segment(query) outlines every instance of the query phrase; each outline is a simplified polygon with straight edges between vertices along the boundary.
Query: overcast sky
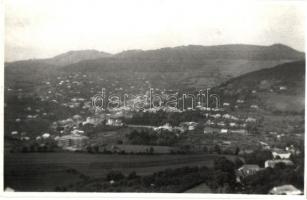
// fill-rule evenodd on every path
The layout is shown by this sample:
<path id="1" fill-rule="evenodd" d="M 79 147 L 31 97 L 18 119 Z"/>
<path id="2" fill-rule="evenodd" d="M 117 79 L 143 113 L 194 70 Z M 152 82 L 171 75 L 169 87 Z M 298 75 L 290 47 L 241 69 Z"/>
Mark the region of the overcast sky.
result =
<path id="1" fill-rule="evenodd" d="M 250 2 L 231 3 L 227 0 L 223 3 L 215 4 L 202 0 L 6 0 L 5 39 L 5 57 L 6 61 L 26 59 L 51 57 L 70 50 L 93 49 L 113 53 L 131 49 L 155 49 L 163 47 L 170 47 L 193 44 L 202 45 L 211 45 L 237 43 L 268 45 L 275 43 L 282 43 L 304 52 L 304 10 L 301 3 L 271 2 L 254 3 Z"/>

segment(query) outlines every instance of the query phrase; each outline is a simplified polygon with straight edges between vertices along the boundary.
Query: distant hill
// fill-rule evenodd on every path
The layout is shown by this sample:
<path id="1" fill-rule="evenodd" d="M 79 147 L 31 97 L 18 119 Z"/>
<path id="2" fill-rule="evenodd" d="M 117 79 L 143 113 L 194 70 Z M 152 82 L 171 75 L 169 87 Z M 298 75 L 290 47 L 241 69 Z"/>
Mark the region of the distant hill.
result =
<path id="1" fill-rule="evenodd" d="M 235 44 L 231 45 L 205 46 L 192 45 L 144 51 L 142 50 L 132 50 L 126 51 L 113 55 L 95 50 L 75 51 L 71 51 L 48 59 L 44 59 L 6 63 L 6 73 L 21 73 L 25 76 L 32 76 L 34 71 L 39 74 L 51 76 L 51 74 L 76 72 L 96 74 L 104 77 L 111 73 L 116 74 L 124 79 L 127 73 L 133 73 L 150 81 L 153 86 L 164 87 L 193 87 L 198 88 L 215 86 L 231 78 L 250 72 L 265 68 L 269 68 L 286 62 L 304 59 L 305 54 L 282 44 L 278 44 L 267 46 Z"/>
<path id="2" fill-rule="evenodd" d="M 59 72 L 59 68 L 85 60 L 92 59 L 96 59 L 111 56 L 111 54 L 94 50 L 81 50 L 79 51 L 70 51 L 66 53 L 61 54 L 51 58 L 41 59 L 36 59 L 17 61 L 13 62 L 5 63 L 5 79 L 6 83 L 10 83 L 10 85 L 21 85 L 27 82 L 36 82 L 51 76 L 56 76 Z M 21 82 L 21 84 L 15 84 L 15 82 Z"/>
<path id="3" fill-rule="evenodd" d="M 49 64 L 60 66 L 63 66 L 72 64 L 85 60 L 89 60 L 102 58 L 111 56 L 111 54 L 94 50 L 82 50 L 78 51 L 70 51 L 66 53 L 58 55 L 54 57 L 49 59 L 46 59 L 43 61 Z"/>
<path id="4" fill-rule="evenodd" d="M 221 85 L 220 88 L 227 89 L 243 89 L 245 88 L 250 89 L 254 89 L 265 90 L 269 85 L 278 84 L 286 87 L 292 90 L 288 92 L 299 94 L 298 93 L 304 92 L 305 80 L 305 59 L 300 61 L 292 62 L 285 63 L 268 69 L 264 69 L 253 72 L 248 73 L 229 80 Z M 271 82 L 271 84 L 268 83 Z"/>
<path id="5" fill-rule="evenodd" d="M 89 68 L 93 70 L 111 71 L 116 70 L 141 71 L 167 72 L 174 71 L 188 71 L 197 69 L 210 68 L 210 61 L 215 60 L 239 60 L 262 61 L 297 60 L 304 58 L 304 53 L 295 50 L 285 45 L 277 44 L 270 46 L 244 45 L 238 44 L 236 45 L 202 46 L 191 45 L 172 48 L 163 48 L 161 49 L 144 51 L 140 50 L 135 50 L 125 51 L 110 57 L 93 60 L 87 60 L 76 63 L 66 67 L 68 69 L 75 68 L 79 70 L 84 70 L 81 68 Z"/>
<path id="6" fill-rule="evenodd" d="M 303 112 L 305 107 L 305 60 L 286 63 L 270 68 L 248 73 L 229 80 L 218 87 L 214 89 L 221 90 L 220 95 L 223 99 L 229 99 L 226 101 L 234 101 L 237 99 L 241 99 L 245 100 L 250 104 L 255 104 L 262 105 L 262 107 L 272 111 L 295 112 Z"/>
<path id="7" fill-rule="evenodd" d="M 43 67 L 47 65 L 54 66 L 54 68 L 57 68 L 57 66 L 64 66 L 76 63 L 85 60 L 97 59 L 111 56 L 112 54 L 95 50 L 80 50 L 76 51 L 71 51 L 61 54 L 58 55 L 51 58 L 41 59 L 35 59 L 25 60 L 10 62 L 5 63 L 5 66 L 13 67 L 17 67 L 20 66 L 25 68 L 26 67 L 32 68 L 32 66 L 39 67 Z"/>
<path id="8" fill-rule="evenodd" d="M 77 71 L 85 73 L 92 72 L 103 74 L 110 72 L 115 72 L 121 75 L 129 72 L 140 73 L 152 82 L 156 82 L 159 86 L 164 87 L 172 85 L 180 87 L 194 87 L 199 88 L 208 86 L 211 87 L 221 83 L 230 78 L 253 71 L 265 68 L 269 68 L 285 62 L 298 60 L 304 58 L 305 54 L 284 45 L 278 44 L 270 46 L 244 45 L 239 44 L 235 45 L 203 46 L 189 45 L 191 46 L 183 46 L 172 48 L 165 48 L 145 51 L 139 50 L 134 50 L 122 52 L 113 56 L 94 60 L 87 60 L 63 67 L 63 71 Z"/>
<path id="9" fill-rule="evenodd" d="M 195 58 L 218 59 L 246 59 L 263 60 L 268 59 L 272 60 L 281 59 L 298 59 L 303 57 L 304 53 L 297 51 L 292 48 L 282 44 L 274 44 L 270 46 L 251 45 L 245 44 L 230 44 L 228 45 L 205 46 L 195 45 L 182 46 L 171 48 L 160 48 L 162 49 L 144 51 L 140 50 L 131 50 L 122 52 L 116 55 L 118 57 L 128 57 L 140 60 L 149 58 L 162 60 L 164 59 L 168 60 L 176 58 L 181 58 L 182 60 Z"/>

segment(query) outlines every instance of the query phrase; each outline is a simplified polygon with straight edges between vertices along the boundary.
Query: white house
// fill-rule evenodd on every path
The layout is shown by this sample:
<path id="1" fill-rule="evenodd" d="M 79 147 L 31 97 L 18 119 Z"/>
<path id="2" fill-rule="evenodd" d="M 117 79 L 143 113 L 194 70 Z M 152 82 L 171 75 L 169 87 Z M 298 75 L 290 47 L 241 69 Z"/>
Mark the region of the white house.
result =
<path id="1" fill-rule="evenodd" d="M 228 129 L 221 129 L 220 132 L 222 134 L 227 134 L 228 133 Z"/>
<path id="2" fill-rule="evenodd" d="M 282 149 L 276 148 L 275 147 L 272 151 L 272 154 L 274 159 L 278 158 L 283 159 L 289 159 L 291 155 L 291 152 L 288 152 Z"/>
<path id="3" fill-rule="evenodd" d="M 260 107 L 258 105 L 252 104 L 254 105 L 249 106 L 254 109 L 258 109 Z"/>
<path id="4" fill-rule="evenodd" d="M 291 155 L 291 153 L 285 152 L 284 153 L 272 152 L 273 157 L 276 158 L 278 157 L 282 159 L 289 159 Z"/>
<path id="5" fill-rule="evenodd" d="M 220 122 L 218 122 L 217 125 L 220 126 L 224 127 L 226 124 L 222 121 Z"/>
<path id="6" fill-rule="evenodd" d="M 223 118 L 230 119 L 231 117 L 232 116 L 228 114 L 224 114 L 223 117 Z"/>
<path id="7" fill-rule="evenodd" d="M 42 136 L 42 138 L 46 139 L 50 137 L 50 134 L 48 133 L 44 133 Z"/>
<path id="8" fill-rule="evenodd" d="M 279 89 L 282 90 L 287 90 L 287 87 L 285 86 L 280 86 Z"/>
<path id="9" fill-rule="evenodd" d="M 12 130 L 11 135 L 17 135 L 18 133 L 18 131 L 13 131 Z"/>
<path id="10" fill-rule="evenodd" d="M 239 99 L 235 102 L 240 103 L 244 103 L 244 100 Z"/>
<path id="11" fill-rule="evenodd" d="M 270 168 L 274 168 L 276 164 L 281 163 L 283 163 L 287 166 L 292 166 L 295 164 L 290 160 L 283 159 L 285 160 L 283 160 L 279 159 L 277 160 L 269 160 L 265 161 L 265 168 L 272 167 Z"/>
<path id="12" fill-rule="evenodd" d="M 230 106 L 230 103 L 226 102 L 225 103 L 224 101 L 223 106 Z"/>
<path id="13" fill-rule="evenodd" d="M 230 122 L 229 125 L 231 127 L 236 127 L 238 125 L 234 122 Z"/>
<path id="14" fill-rule="evenodd" d="M 158 130 L 162 130 L 160 129 L 165 130 L 172 131 L 173 130 L 172 126 L 168 123 L 164 124 L 163 126 L 159 126 L 158 129 Z"/>
<path id="15" fill-rule="evenodd" d="M 256 119 L 251 117 L 249 117 L 244 121 L 249 122 L 256 122 Z"/>

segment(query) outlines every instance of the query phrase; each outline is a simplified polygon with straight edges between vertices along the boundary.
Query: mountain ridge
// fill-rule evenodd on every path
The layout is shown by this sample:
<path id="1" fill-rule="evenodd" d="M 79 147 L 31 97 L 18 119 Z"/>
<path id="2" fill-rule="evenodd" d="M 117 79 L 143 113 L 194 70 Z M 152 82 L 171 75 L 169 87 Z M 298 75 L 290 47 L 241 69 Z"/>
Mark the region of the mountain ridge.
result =
<path id="1" fill-rule="evenodd" d="M 240 44 L 232 44 L 228 45 L 205 46 L 197 45 L 193 45 L 163 48 L 155 50 L 130 50 L 115 54 L 102 53 L 96 50 L 76 51 L 70 51 L 48 59 L 21 61 L 6 64 L 6 74 L 14 74 L 19 73 L 25 76 L 33 76 L 33 72 L 38 73 L 38 76 L 49 76 L 52 74 L 78 72 L 88 74 L 94 74 L 100 78 L 107 77 L 111 74 L 124 78 L 130 73 L 135 73 L 144 78 L 162 87 L 172 86 L 187 87 L 194 87 L 215 86 L 229 79 L 252 71 L 256 71 L 260 69 L 273 67 L 282 63 L 304 59 L 305 54 L 285 45 L 277 44 L 267 46 Z M 61 64 L 63 59 L 68 65 Z M 86 57 L 78 56 L 79 52 Z"/>
<path id="2" fill-rule="evenodd" d="M 116 57 L 118 56 L 120 57 L 127 54 L 132 54 L 134 55 L 139 53 L 150 52 L 158 51 L 173 50 L 188 49 L 195 48 L 199 49 L 214 48 L 228 48 L 241 47 L 262 48 L 276 48 L 290 50 L 294 51 L 294 52 L 302 55 L 305 52 L 299 51 L 286 45 L 280 43 L 276 43 L 271 45 L 265 45 L 243 44 L 237 43 L 239 44 L 234 44 L 214 45 L 210 45 L 206 46 L 202 45 L 186 45 L 171 47 L 166 47 L 155 49 L 146 50 L 138 49 L 131 49 L 122 51 L 118 53 L 113 54 L 103 51 L 99 51 L 95 49 L 75 50 L 71 50 L 54 56 L 49 58 L 28 59 L 24 60 L 18 60 L 9 62 L 5 62 L 6 64 L 19 62 L 23 61 L 38 61 L 43 62 L 47 60 L 57 59 L 65 57 L 65 56 L 80 55 L 83 53 L 89 54 L 90 53 L 94 54 L 99 55 L 102 57 L 107 57 L 112 56 Z M 95 56 L 91 56 L 94 58 L 87 59 L 89 58 L 82 59 L 85 60 L 99 59 L 98 55 L 96 59 Z"/>

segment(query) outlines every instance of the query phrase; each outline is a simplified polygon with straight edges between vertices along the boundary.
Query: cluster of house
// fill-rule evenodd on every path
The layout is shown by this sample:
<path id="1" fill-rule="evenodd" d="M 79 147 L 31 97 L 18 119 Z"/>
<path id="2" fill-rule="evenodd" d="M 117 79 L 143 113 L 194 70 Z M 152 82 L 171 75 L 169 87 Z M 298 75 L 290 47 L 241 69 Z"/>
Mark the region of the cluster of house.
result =
<path id="1" fill-rule="evenodd" d="M 32 106 L 29 106 L 24 109 L 25 112 L 23 113 L 14 120 L 16 121 L 14 122 L 19 123 L 23 121 L 34 119 L 41 118 L 43 118 L 49 115 L 41 109 L 30 107 Z M 53 113 L 49 113 L 50 116 Z"/>
<path id="2" fill-rule="evenodd" d="M 62 106 L 70 108 L 76 108 L 80 107 L 81 103 L 82 103 L 86 104 L 81 108 L 87 109 L 85 108 L 89 108 L 89 104 L 88 102 L 90 101 L 84 102 L 87 100 L 83 98 L 79 98 L 75 97 L 71 99 L 71 101 L 64 103 L 61 104 Z"/>
<path id="3" fill-rule="evenodd" d="M 195 129 L 198 125 L 198 123 L 194 122 L 182 122 L 178 125 L 180 126 L 172 126 L 168 123 L 164 124 L 165 125 L 154 127 L 150 127 L 154 129 L 153 130 L 157 132 L 161 131 L 166 130 L 170 132 L 175 131 L 182 133 L 186 131 L 191 131 L 195 130 Z"/>
<path id="4" fill-rule="evenodd" d="M 11 137 L 17 139 L 19 139 L 23 141 L 27 141 L 31 139 L 31 137 L 26 135 L 28 134 L 27 133 L 23 131 L 21 132 L 14 130 L 15 131 L 11 131 Z"/>
<path id="5" fill-rule="evenodd" d="M 260 171 L 266 168 L 274 168 L 279 164 L 283 164 L 287 166 L 294 166 L 294 163 L 290 160 L 290 156 L 294 153 L 296 154 L 301 152 L 297 152 L 293 146 L 291 146 L 286 148 L 286 150 L 275 148 L 271 150 L 273 156 L 273 160 L 266 160 L 264 164 L 264 168 L 262 168 L 258 165 L 254 164 L 245 164 L 236 170 L 236 180 L 238 183 L 242 183 L 245 178 L 256 174 Z M 299 190 L 292 185 L 285 185 L 281 186 L 275 187 L 268 193 L 273 194 L 302 194 L 302 191 Z"/>
<path id="6" fill-rule="evenodd" d="M 69 118 L 65 120 L 58 121 L 55 125 L 56 130 L 60 131 L 60 136 L 56 137 L 55 140 L 56 141 L 58 146 L 65 150 L 75 151 L 79 150 L 83 150 L 86 145 L 89 138 L 86 136 L 84 131 L 79 129 L 80 126 L 89 123 L 93 123 L 97 122 L 94 119 L 88 118 L 84 121 L 83 121 L 81 116 L 79 115 L 75 115 L 71 118 Z"/>
<path id="7" fill-rule="evenodd" d="M 252 124 L 257 122 L 257 119 L 252 117 L 248 117 L 245 119 L 241 119 L 235 116 L 228 114 L 222 114 L 219 113 L 215 114 L 205 114 L 208 119 L 205 124 L 206 126 L 204 129 L 204 134 L 213 133 L 217 133 L 226 134 L 230 133 L 247 134 L 248 132 L 246 128 L 247 128 L 248 124 Z"/>
<path id="8" fill-rule="evenodd" d="M 236 103 L 234 106 L 234 108 L 239 108 L 239 105 L 243 104 L 244 102 L 245 104 L 245 101 L 241 99 L 237 99 L 235 103 Z M 259 109 L 259 106 L 256 104 L 252 104 L 248 106 L 250 107 L 248 108 L 255 110 Z M 231 107 L 231 103 L 227 102 L 224 102 L 223 104 L 223 108 L 226 108 L 227 109 Z M 256 92 L 256 90 L 253 90 L 252 93 L 255 94 Z"/>
<path id="9" fill-rule="evenodd" d="M 235 116 L 228 114 L 219 114 L 221 113 L 214 114 L 210 114 L 206 113 L 205 116 L 210 119 L 208 119 L 204 124 L 203 134 L 217 133 L 226 134 L 232 133 L 243 134 L 248 134 L 248 132 L 246 128 L 248 124 L 255 123 L 256 123 L 257 119 L 250 117 L 245 118 L 247 119 L 241 119 Z M 195 130 L 199 123 L 195 122 L 183 122 L 176 126 L 172 126 L 168 123 L 165 124 L 161 126 L 155 127 L 151 127 L 156 131 L 164 130 L 173 131 L 178 131 L 180 132 L 191 131 Z"/>
<path id="10" fill-rule="evenodd" d="M 96 115 L 88 117 L 84 120 L 80 115 L 75 115 L 71 118 L 66 119 L 55 122 L 53 128 L 59 132 L 61 136 L 56 139 L 58 146 L 62 148 L 62 149 L 74 151 L 79 150 L 84 150 L 88 143 L 88 138 L 82 127 L 89 125 L 94 127 L 101 124 L 105 123 L 105 125 L 115 127 L 120 127 L 124 125 L 121 119 L 118 118 L 121 116 L 118 112 L 113 114 L 104 114 Z"/>

